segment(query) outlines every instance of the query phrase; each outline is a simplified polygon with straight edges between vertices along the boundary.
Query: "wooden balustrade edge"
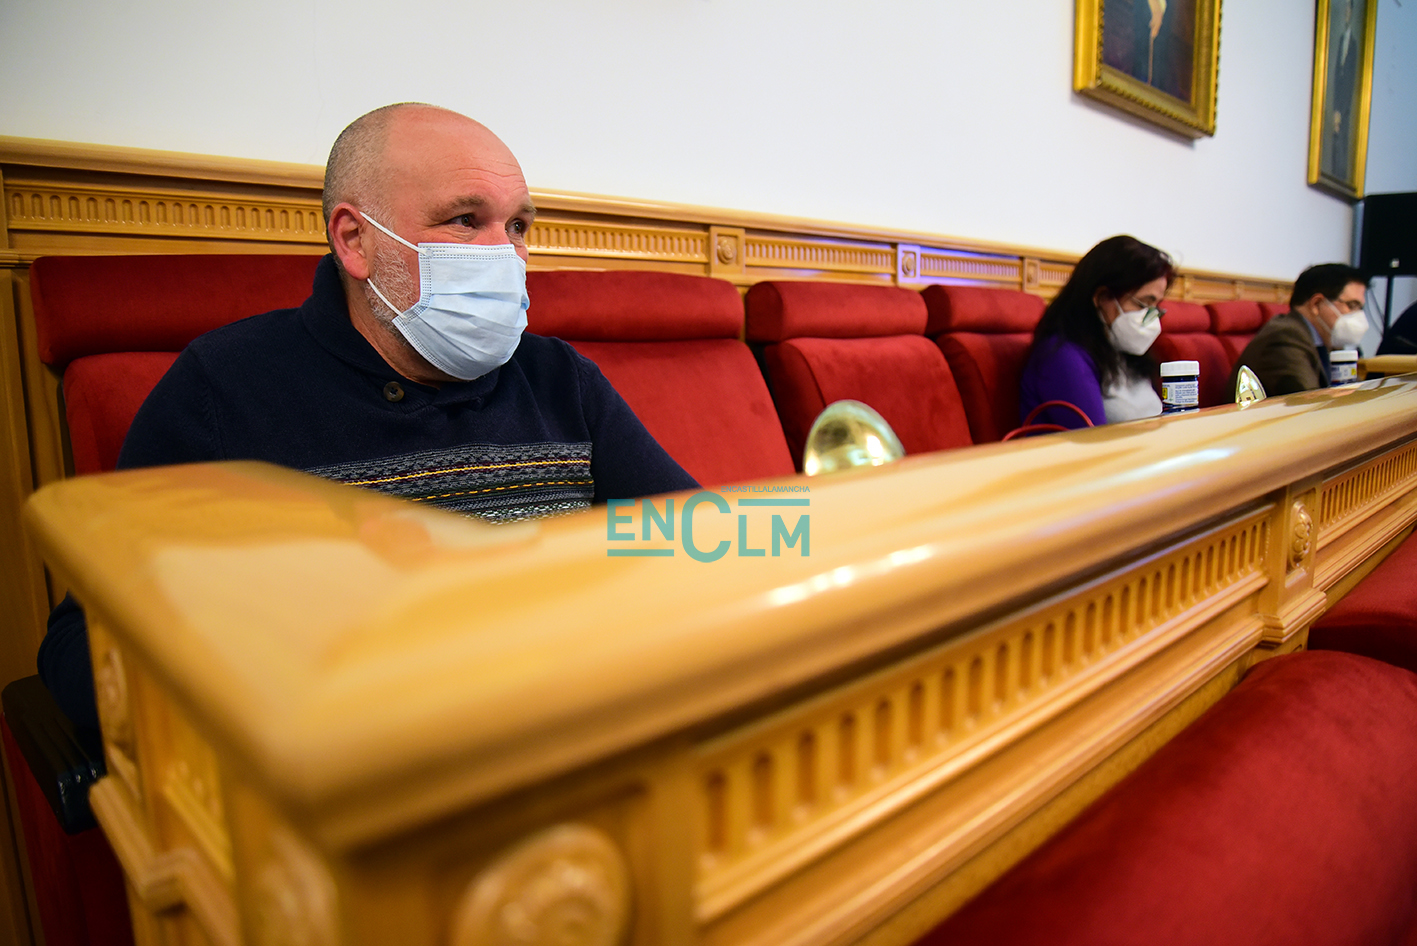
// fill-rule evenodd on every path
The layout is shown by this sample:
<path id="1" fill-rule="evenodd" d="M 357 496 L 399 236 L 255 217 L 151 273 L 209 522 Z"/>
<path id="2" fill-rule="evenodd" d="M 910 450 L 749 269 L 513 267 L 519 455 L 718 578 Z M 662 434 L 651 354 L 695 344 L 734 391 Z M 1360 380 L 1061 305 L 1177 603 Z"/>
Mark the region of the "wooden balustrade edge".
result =
<path id="1" fill-rule="evenodd" d="M 611 558 L 604 510 L 499 529 L 256 463 L 134 470 L 51 485 L 31 499 L 26 518 L 47 559 L 89 609 L 112 789 L 144 801 L 128 809 L 153 839 L 225 880 L 240 915 L 297 922 L 348 943 L 377 943 L 400 923 L 438 942 L 479 942 L 487 904 L 524 878 L 543 897 L 555 864 L 572 863 L 604 887 L 605 921 L 637 943 L 846 944 L 863 940 L 902 942 L 931 917 L 924 908 L 974 888 L 1047 834 L 1049 806 L 1084 786 L 1092 798 L 1138 759 L 1135 741 L 1183 710 L 1189 719 L 1255 661 L 1303 647 L 1312 620 L 1417 522 L 1417 380 L 1387 379 L 1259 403 L 906 460 L 888 469 L 759 483 L 720 496 L 791 495 L 809 500 L 811 553 L 700 562 L 684 552 L 661 558 Z M 767 540 L 701 505 L 694 545 Z M 272 893 L 263 877 L 296 878 Z M 1102 778 L 1107 759 L 1131 760 Z"/>

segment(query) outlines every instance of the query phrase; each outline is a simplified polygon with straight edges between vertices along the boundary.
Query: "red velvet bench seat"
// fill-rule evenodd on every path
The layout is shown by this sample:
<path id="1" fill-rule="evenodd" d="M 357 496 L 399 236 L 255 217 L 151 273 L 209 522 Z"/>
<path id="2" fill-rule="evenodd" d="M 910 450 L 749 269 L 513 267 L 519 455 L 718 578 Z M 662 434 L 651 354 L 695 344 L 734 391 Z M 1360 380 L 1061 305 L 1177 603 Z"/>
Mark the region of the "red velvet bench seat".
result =
<path id="1" fill-rule="evenodd" d="M 1417 672 L 1417 534 L 1406 540 L 1345 596 L 1326 612 L 1309 631 L 1310 649 L 1328 649 L 1360 654 Z"/>
<path id="2" fill-rule="evenodd" d="M 1366 657 L 1332 652 L 1303 652 L 1262 662 L 1232 691 L 1057 835 L 925 938 L 916 946 L 1110 944 L 1329 946 L 1412 943 L 1417 881 L 1417 674 Z"/>

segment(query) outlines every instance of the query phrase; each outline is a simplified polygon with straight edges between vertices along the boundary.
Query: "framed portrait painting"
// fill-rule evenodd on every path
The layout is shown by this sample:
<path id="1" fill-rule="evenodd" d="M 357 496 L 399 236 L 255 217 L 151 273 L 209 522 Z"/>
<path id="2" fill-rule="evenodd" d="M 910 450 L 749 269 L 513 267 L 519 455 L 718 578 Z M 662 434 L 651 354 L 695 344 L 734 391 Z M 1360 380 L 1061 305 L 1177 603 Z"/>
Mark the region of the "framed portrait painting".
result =
<path id="1" fill-rule="evenodd" d="M 1173 131 L 1194 138 L 1215 133 L 1221 0 L 1076 0 L 1074 90 Z"/>
<path id="2" fill-rule="evenodd" d="M 1317 0 L 1312 104 L 1307 182 L 1337 195 L 1355 199 L 1363 197 L 1371 91 L 1372 65 L 1378 0 Z"/>

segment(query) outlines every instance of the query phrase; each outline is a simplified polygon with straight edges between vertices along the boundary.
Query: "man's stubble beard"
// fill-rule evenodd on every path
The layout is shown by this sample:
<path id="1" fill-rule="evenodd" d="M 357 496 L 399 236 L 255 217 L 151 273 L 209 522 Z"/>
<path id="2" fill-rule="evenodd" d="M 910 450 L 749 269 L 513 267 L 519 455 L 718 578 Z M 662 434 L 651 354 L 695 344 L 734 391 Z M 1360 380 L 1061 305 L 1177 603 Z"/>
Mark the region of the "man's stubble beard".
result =
<path id="1" fill-rule="evenodd" d="M 402 347 L 410 351 L 415 351 L 393 323 L 401 313 L 390 308 L 370 286 L 371 282 L 377 284 L 381 292 L 396 304 L 404 305 L 405 310 L 417 302 L 421 294 L 419 280 L 396 249 L 390 245 L 392 241 L 381 239 L 373 257 L 370 275 L 363 285 L 362 289 L 371 313 L 382 330 Z"/>

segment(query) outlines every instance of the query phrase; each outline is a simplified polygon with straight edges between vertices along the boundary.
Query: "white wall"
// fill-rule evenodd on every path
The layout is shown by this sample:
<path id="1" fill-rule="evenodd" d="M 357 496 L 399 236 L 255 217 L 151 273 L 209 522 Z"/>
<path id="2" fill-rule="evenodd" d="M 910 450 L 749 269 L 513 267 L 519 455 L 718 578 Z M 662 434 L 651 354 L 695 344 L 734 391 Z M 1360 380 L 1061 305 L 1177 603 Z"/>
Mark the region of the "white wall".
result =
<path id="1" fill-rule="evenodd" d="M 1192 143 L 1083 100 L 1071 91 L 1073 3 L 1038 0 L 1006 5 L 915 0 L 886 5 L 837 0 L 546 0 L 533 4 L 430 0 L 411 6 L 359 0 L 252 0 L 220 4 L 195 0 L 8 0 L 0 5 L 0 134 L 319 163 L 340 127 L 367 109 L 396 100 L 428 100 L 464 111 L 492 126 L 519 155 L 531 186 L 683 202 L 990 239 L 1079 252 L 1114 232 L 1130 232 L 1175 252 L 1187 266 L 1288 279 L 1312 262 L 1349 258 L 1351 207 L 1305 185 L 1313 21 L 1313 4 L 1284 0 L 1228 0 L 1224 8 L 1217 136 Z M 1405 115 L 1413 113 L 1412 57 L 1395 67 Z M 1414 0 L 1398 13 L 1410 24 Z"/>

